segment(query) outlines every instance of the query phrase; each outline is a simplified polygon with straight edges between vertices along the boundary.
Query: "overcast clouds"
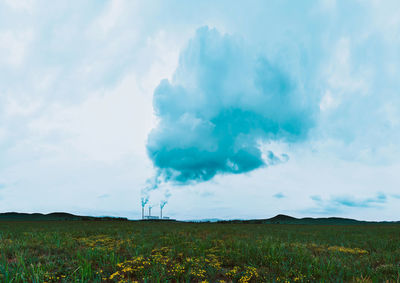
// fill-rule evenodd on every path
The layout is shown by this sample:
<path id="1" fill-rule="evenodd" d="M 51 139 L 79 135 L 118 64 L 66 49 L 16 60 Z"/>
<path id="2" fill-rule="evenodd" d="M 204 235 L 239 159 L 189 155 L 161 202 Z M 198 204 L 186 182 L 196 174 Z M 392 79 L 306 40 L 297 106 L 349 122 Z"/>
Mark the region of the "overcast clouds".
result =
<path id="1" fill-rule="evenodd" d="M 157 205 L 167 189 L 172 193 L 163 214 L 181 219 L 222 218 L 263 218 L 285 213 L 295 216 L 337 216 L 376 220 L 394 220 L 400 211 L 400 155 L 399 151 L 400 133 L 400 4 L 396 1 L 244 1 L 76 1 L 22 1 L 0 0 L 0 211 L 41 212 L 64 211 L 79 214 L 125 216 L 131 218 L 139 218 L 141 190 L 154 174 L 153 161 L 147 153 L 148 134 L 158 132 L 157 138 L 165 146 L 164 119 L 157 108 L 153 109 L 153 95 L 157 96 L 157 87 L 168 81 L 171 88 L 183 86 L 187 94 L 194 89 L 211 90 L 204 80 L 195 79 L 194 57 L 188 53 L 191 42 L 199 40 L 198 29 L 216 33 L 203 42 L 207 47 L 216 38 L 229 38 L 227 46 L 240 46 L 238 53 L 228 53 L 236 63 L 224 67 L 234 69 L 239 65 L 250 70 L 257 58 L 262 58 L 290 80 L 293 92 L 308 106 L 317 107 L 307 117 L 306 137 L 294 142 L 288 138 L 265 138 L 257 134 L 257 146 L 262 153 L 272 152 L 277 156 L 287 155 L 289 159 L 272 166 L 253 166 L 244 173 L 221 168 L 200 182 L 166 183 L 150 194 L 150 202 Z M 251 80 L 239 72 L 232 76 L 235 88 L 245 94 Z M 185 127 L 167 124 L 178 132 L 195 120 L 185 119 Z M 284 115 L 298 115 L 300 107 L 290 111 L 285 108 Z M 269 119 L 280 123 L 285 119 L 267 115 Z M 199 68 L 208 69 L 208 62 L 200 61 Z M 220 54 L 221 62 L 231 62 L 229 58 Z M 205 119 L 204 111 L 192 111 Z M 216 136 L 204 135 L 209 142 Z M 257 96 L 259 87 L 250 92 Z"/>

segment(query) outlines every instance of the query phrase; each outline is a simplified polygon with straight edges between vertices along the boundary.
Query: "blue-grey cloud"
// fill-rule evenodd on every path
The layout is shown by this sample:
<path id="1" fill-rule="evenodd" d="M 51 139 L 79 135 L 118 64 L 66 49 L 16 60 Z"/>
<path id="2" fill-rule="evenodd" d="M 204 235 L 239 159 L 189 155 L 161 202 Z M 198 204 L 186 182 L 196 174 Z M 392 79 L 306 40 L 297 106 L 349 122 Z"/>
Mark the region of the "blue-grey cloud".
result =
<path id="1" fill-rule="evenodd" d="M 171 81 L 163 79 L 154 92 L 154 109 L 159 121 L 158 126 L 149 134 L 147 148 L 148 154 L 161 176 L 167 180 L 172 180 L 178 183 L 209 180 L 217 174 L 230 173 L 237 174 L 254 170 L 263 166 L 273 165 L 288 160 L 287 154 L 280 156 L 271 151 L 264 153 L 260 150 L 260 142 L 281 141 L 294 144 L 305 139 L 309 130 L 313 125 L 313 118 L 318 108 L 316 104 L 311 103 L 299 86 L 299 82 L 288 73 L 283 71 L 270 60 L 251 51 L 241 40 L 230 35 L 221 35 L 217 30 L 204 27 L 198 30 L 181 54 L 178 66 Z"/>
<path id="2" fill-rule="evenodd" d="M 317 202 L 323 201 L 322 200 L 321 196 L 317 195 L 312 195 L 314 196 L 310 196 L 311 199 Z"/>
<path id="3" fill-rule="evenodd" d="M 279 199 L 285 198 L 286 196 L 281 192 L 274 194 L 273 197 Z"/>
<path id="4" fill-rule="evenodd" d="M 359 207 L 361 208 L 366 207 L 377 206 L 375 205 L 386 203 L 387 199 L 386 195 L 382 193 L 378 193 L 376 197 L 370 198 L 360 199 L 356 199 L 352 197 L 346 196 L 336 197 L 331 200 L 332 203 L 336 203 L 338 205 L 350 207 Z"/>
<path id="5" fill-rule="evenodd" d="M 304 213 L 321 214 L 339 214 L 344 212 L 346 208 L 364 208 L 379 207 L 387 202 L 387 195 L 381 192 L 377 193 L 375 197 L 363 198 L 356 198 L 350 195 L 334 196 L 326 200 L 322 199 L 321 196 L 317 195 L 309 196 L 317 206 L 300 211 Z"/>

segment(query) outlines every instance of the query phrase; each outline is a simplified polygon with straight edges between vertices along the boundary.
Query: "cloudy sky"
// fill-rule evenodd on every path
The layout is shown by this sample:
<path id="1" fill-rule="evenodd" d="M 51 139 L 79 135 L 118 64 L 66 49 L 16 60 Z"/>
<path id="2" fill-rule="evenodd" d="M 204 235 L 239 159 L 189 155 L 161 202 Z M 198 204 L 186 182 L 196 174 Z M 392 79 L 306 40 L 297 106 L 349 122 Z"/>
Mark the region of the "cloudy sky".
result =
<path id="1" fill-rule="evenodd" d="M 336 216 L 370 220 L 397 220 L 400 212 L 400 5 L 398 1 L 223 1 L 122 1 L 72 1 L 0 0 L 0 211 L 43 212 L 64 211 L 78 214 L 123 216 L 138 219 L 141 214 L 141 197 L 148 198 L 156 215 L 160 201 L 168 200 L 163 214 L 180 219 L 229 218 L 266 218 L 281 213 L 299 217 L 308 216 L 321 217 Z"/>

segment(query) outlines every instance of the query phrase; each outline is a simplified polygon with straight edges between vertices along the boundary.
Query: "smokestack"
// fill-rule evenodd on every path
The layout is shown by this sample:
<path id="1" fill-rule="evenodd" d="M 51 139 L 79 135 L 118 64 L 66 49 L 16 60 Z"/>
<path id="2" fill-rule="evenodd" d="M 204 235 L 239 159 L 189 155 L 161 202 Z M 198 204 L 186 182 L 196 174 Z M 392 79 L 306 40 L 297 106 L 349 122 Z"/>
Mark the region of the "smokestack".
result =
<path id="1" fill-rule="evenodd" d="M 149 215 L 148 215 L 150 218 L 151 214 L 151 208 L 153 207 L 149 206 Z"/>
<path id="2" fill-rule="evenodd" d="M 165 200 L 163 201 L 161 201 L 160 204 L 160 219 L 162 219 L 162 212 L 163 208 L 167 203 L 167 201 Z"/>
<path id="3" fill-rule="evenodd" d="M 148 196 L 144 197 L 141 198 L 142 212 L 142 219 L 143 219 L 145 218 L 144 211 L 145 206 L 148 201 Z"/>

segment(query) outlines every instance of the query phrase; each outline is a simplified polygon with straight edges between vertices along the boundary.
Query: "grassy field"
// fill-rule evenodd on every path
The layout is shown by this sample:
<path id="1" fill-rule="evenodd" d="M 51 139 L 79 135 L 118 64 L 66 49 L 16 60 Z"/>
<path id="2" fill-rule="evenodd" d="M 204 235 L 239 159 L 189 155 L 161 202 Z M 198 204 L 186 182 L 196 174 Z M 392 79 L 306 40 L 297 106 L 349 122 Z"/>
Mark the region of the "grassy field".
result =
<path id="1" fill-rule="evenodd" d="M 307 225 L 221 224 L 167 223 L 108 221 L 99 222 L 93 221 L 55 221 L 51 222 L 0 222 L 0 282 L 7 282 L 196 282 L 313 282 L 317 281 L 332 282 L 399 282 L 400 270 L 400 225 L 311 226 Z"/>

